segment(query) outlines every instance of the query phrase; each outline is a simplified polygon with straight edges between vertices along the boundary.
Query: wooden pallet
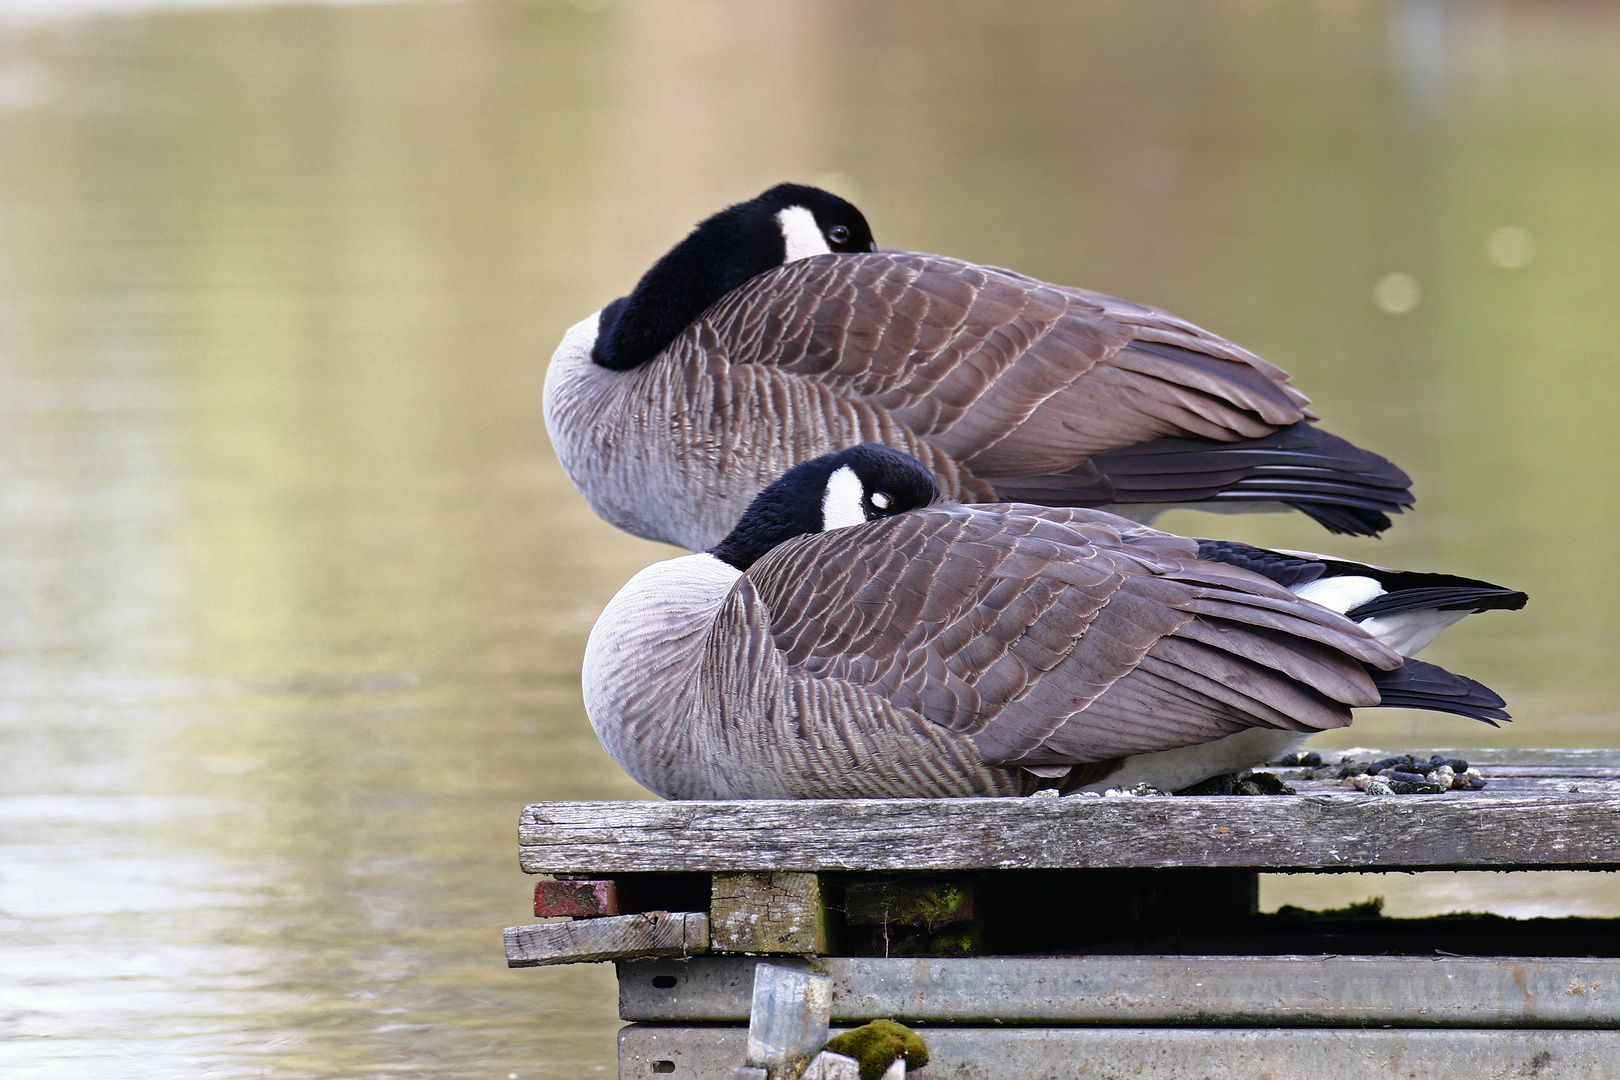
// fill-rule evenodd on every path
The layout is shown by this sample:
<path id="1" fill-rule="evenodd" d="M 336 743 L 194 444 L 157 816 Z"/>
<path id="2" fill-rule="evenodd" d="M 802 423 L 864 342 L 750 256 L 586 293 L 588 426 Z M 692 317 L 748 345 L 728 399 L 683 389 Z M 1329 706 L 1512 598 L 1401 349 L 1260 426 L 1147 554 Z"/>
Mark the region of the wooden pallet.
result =
<path id="1" fill-rule="evenodd" d="M 1014 799 L 540 803 L 525 808 L 519 831 L 523 869 L 552 877 L 537 890 L 537 914 L 576 916 L 506 931 L 512 966 L 619 960 L 622 1077 L 727 1078 L 742 1059 L 756 965 L 761 959 L 829 976 L 835 1026 L 891 1016 L 924 1033 L 934 1056 L 926 1074 L 945 1078 L 1216 1077 L 1613 1077 L 1620 1078 L 1620 919 L 1385 918 L 1371 911 L 1262 915 L 1255 909 L 1259 871 L 1620 869 L 1620 751 L 1439 751 L 1483 768 L 1489 787 L 1438 795 L 1368 796 L 1302 769 L 1275 769 L 1297 795 Z"/>

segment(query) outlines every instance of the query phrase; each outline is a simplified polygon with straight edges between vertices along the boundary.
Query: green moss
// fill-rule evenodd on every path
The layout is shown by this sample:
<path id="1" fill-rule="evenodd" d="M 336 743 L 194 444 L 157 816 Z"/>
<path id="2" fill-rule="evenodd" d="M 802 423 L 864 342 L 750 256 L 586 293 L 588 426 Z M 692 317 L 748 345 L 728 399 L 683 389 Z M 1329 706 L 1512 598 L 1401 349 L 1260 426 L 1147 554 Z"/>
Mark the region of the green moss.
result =
<path id="1" fill-rule="evenodd" d="M 931 928 L 971 919 L 974 913 L 973 890 L 966 882 L 923 879 L 914 881 L 851 882 L 847 888 L 845 906 L 846 916 L 853 925 L 925 925 Z"/>
<path id="2" fill-rule="evenodd" d="M 919 1069 L 928 1062 L 928 1053 L 923 1039 L 907 1027 L 892 1020 L 879 1019 L 838 1036 L 827 1043 L 825 1049 L 856 1059 L 859 1064 L 861 1080 L 878 1080 L 896 1059 L 903 1056 L 908 1070 Z"/>
<path id="3" fill-rule="evenodd" d="M 975 956 L 981 951 L 981 941 L 978 927 L 970 924 L 947 928 L 932 935 L 932 951 L 943 956 Z"/>

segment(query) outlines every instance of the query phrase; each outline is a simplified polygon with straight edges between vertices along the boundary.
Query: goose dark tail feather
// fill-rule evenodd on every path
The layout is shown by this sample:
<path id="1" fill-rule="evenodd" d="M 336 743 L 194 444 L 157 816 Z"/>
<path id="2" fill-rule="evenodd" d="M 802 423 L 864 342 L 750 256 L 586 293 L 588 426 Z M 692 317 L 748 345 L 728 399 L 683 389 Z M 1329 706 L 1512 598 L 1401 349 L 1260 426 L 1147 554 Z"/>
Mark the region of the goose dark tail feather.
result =
<path id="1" fill-rule="evenodd" d="M 1447 574 L 1396 570 L 1317 556 L 1261 548 L 1235 541 L 1198 539 L 1198 557 L 1237 566 L 1259 573 L 1290 589 L 1327 577 L 1346 575 L 1369 577 L 1377 581 L 1386 593 L 1346 611 L 1347 616 L 1357 621 L 1374 616 L 1387 616 L 1410 611 L 1456 611 L 1519 610 L 1527 605 L 1527 594 L 1477 579 Z"/>
<path id="2" fill-rule="evenodd" d="M 1304 513 L 1331 533 L 1344 535 L 1376 537 L 1391 527 L 1392 521 L 1388 515 L 1380 511 L 1318 503 L 1288 501 L 1284 504 Z"/>
<path id="3" fill-rule="evenodd" d="M 1414 504 L 1409 477 L 1390 461 L 1308 422 L 1302 421 L 1259 438 L 1226 443 L 1167 437 L 1098 456 L 1091 460 L 1115 488 L 1117 502 L 1165 502 L 1198 500 L 1283 503 L 1308 514 L 1331 532 L 1374 536 L 1391 525 L 1388 516 Z"/>
<path id="4" fill-rule="evenodd" d="M 1484 583 L 1458 585 L 1410 586 L 1402 587 L 1401 576 L 1418 577 L 1414 575 L 1395 576 L 1391 592 L 1348 610 L 1347 616 L 1357 621 L 1372 616 L 1384 616 L 1419 610 L 1483 612 L 1489 610 L 1519 610 L 1527 606 L 1527 593 Z M 1438 578 L 1444 575 L 1427 575 Z"/>
<path id="5" fill-rule="evenodd" d="M 1390 515 L 1414 504 L 1409 476 L 1389 461 L 1303 420 L 1260 438 L 1225 443 L 1193 438 L 1161 438 L 1095 456 L 1069 473 L 995 480 L 998 498 L 1060 506 L 1100 506 L 1108 504 L 1234 503 L 1239 502 L 1285 504 L 1307 514 L 1331 532 L 1355 535 L 1376 535 L 1391 526 Z"/>
<path id="6" fill-rule="evenodd" d="M 1380 706 L 1441 711 L 1469 717 L 1497 727 L 1499 721 L 1511 721 L 1501 697 L 1479 682 L 1447 671 L 1435 665 L 1409 658 L 1394 671 L 1371 671 L 1373 678 L 1380 691 Z"/>

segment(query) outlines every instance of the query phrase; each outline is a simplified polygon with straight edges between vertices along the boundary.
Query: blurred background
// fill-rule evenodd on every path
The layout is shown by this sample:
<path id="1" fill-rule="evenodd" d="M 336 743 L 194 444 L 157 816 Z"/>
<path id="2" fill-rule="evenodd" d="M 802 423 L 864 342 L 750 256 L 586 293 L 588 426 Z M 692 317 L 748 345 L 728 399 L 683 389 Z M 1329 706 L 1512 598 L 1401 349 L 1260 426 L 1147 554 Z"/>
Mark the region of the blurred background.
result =
<path id="1" fill-rule="evenodd" d="M 525 920 L 529 882 L 516 869 L 516 814 L 533 799 L 646 797 L 599 750 L 579 703 L 578 662 L 593 617 L 633 570 L 674 552 L 617 533 L 593 517 L 559 470 L 540 421 L 543 370 L 564 328 L 619 295 L 699 218 L 783 179 L 818 182 L 858 202 L 883 245 L 937 251 L 1170 308 L 1289 368 L 1332 430 L 1391 457 L 1413 474 L 1420 501 L 1384 541 L 1332 539 L 1300 517 L 1166 516 L 1164 527 L 1493 579 L 1531 592 L 1527 611 L 1470 619 L 1425 655 L 1501 690 L 1518 720 L 1501 731 L 1434 714 L 1369 712 L 1325 747 L 1620 746 L 1616 292 L 1620 277 L 1620 9 L 1606 3 L 1412 0 L 1037 2 L 627 0 L 174 6 L 128 0 L 0 0 L 0 1063 L 15 1077 L 574 1077 L 613 1072 L 614 990 L 606 967 L 507 972 L 498 931 Z M 1385 894 L 1390 913 L 1620 914 L 1620 886 L 1574 888 L 1560 875 L 1430 875 L 1340 883 L 1343 900 Z M 1294 879 L 1267 879 L 1267 906 L 1302 893 Z"/>

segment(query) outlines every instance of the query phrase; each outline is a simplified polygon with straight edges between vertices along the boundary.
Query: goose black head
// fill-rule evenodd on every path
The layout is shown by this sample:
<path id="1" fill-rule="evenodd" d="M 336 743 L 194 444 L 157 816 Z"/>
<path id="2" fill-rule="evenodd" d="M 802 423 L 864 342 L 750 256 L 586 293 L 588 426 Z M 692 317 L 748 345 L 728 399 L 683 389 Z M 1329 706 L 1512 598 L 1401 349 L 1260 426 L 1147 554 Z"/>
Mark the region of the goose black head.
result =
<path id="1" fill-rule="evenodd" d="M 796 536 L 855 525 L 932 505 L 943 497 L 932 473 L 914 457 L 878 444 L 866 443 L 799 464 L 756 496 L 734 530 L 709 553 L 743 571 L 774 547 Z"/>
<path id="2" fill-rule="evenodd" d="M 595 363 L 613 370 L 629 370 L 652 358 L 713 303 L 748 279 L 795 260 L 819 254 L 870 252 L 876 247 L 864 215 L 848 201 L 823 190 L 805 185 L 779 184 L 751 200 L 731 206 L 707 219 L 648 270 L 629 296 L 616 299 L 602 310 L 592 357 Z"/>

